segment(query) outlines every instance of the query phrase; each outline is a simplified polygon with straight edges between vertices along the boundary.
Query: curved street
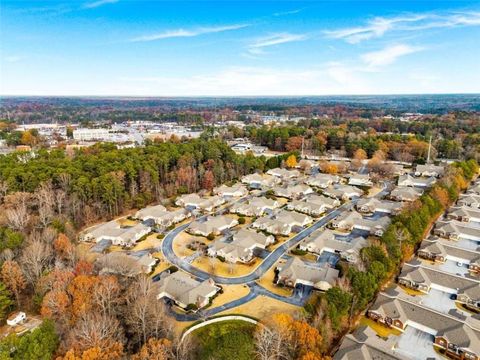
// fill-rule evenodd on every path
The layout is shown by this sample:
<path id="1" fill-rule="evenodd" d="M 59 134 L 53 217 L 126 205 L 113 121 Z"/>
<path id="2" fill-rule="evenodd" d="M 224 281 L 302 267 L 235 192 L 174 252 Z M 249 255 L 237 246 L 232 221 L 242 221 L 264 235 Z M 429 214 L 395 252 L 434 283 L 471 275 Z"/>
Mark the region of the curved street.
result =
<path id="1" fill-rule="evenodd" d="M 227 277 L 215 275 L 209 273 L 201 270 L 193 266 L 184 259 L 179 257 L 174 253 L 173 246 L 173 242 L 177 235 L 188 227 L 190 223 L 184 224 L 176 228 L 166 235 L 162 243 L 161 250 L 167 260 L 179 268 L 193 275 L 202 280 L 212 278 L 216 283 L 223 284 L 243 284 L 251 282 L 259 278 L 264 274 L 291 248 L 295 246 L 313 232 L 326 224 L 344 211 L 351 209 L 356 200 L 340 205 L 337 209 L 331 210 L 324 216 L 318 220 L 312 225 L 291 238 L 271 252 L 255 270 L 246 275 L 238 277 Z"/>

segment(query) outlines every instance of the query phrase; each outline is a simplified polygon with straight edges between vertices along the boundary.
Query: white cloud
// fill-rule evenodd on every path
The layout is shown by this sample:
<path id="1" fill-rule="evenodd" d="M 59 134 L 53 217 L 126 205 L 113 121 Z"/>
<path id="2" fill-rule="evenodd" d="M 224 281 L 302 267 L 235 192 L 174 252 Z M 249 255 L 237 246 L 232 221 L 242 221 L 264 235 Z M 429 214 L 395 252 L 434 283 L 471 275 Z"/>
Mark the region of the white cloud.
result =
<path id="1" fill-rule="evenodd" d="M 303 34 L 278 33 L 270 36 L 258 39 L 248 46 L 248 51 L 253 54 L 259 54 L 263 53 L 264 48 L 282 44 L 291 42 L 302 41 L 307 39 L 307 35 Z"/>
<path id="2" fill-rule="evenodd" d="M 408 45 L 405 44 L 389 45 L 383 49 L 376 51 L 366 53 L 361 56 L 362 61 L 366 64 L 368 68 L 375 68 L 385 66 L 393 63 L 400 57 L 417 52 L 422 50 L 422 48 Z"/>
<path id="3" fill-rule="evenodd" d="M 338 39 L 342 39 L 349 43 L 355 44 L 365 40 L 381 37 L 389 32 L 398 31 L 417 31 L 438 28 L 449 28 L 465 26 L 476 26 L 480 25 L 480 12 L 465 12 L 461 13 L 435 14 L 432 13 L 418 14 L 409 14 L 390 18 L 384 17 L 377 17 L 370 20 L 363 26 L 333 30 L 323 31 L 327 37 Z"/>
<path id="4" fill-rule="evenodd" d="M 134 38 L 129 41 L 133 42 L 146 42 L 167 39 L 171 38 L 192 37 L 203 35 L 205 34 L 218 33 L 228 31 L 237 30 L 250 26 L 247 24 L 238 24 L 236 25 L 232 25 L 213 27 L 206 27 L 189 30 L 183 29 L 170 30 L 159 33 L 141 36 Z"/>
<path id="5" fill-rule="evenodd" d="M 301 9 L 291 10 L 292 11 L 277 12 L 272 15 L 276 17 L 290 15 L 299 13 L 304 10 L 302 7 Z"/>
<path id="6" fill-rule="evenodd" d="M 109 4 L 117 3 L 120 0 L 100 0 L 96 1 L 83 4 L 83 8 L 90 9 L 96 8 L 104 5 Z"/>
<path id="7" fill-rule="evenodd" d="M 275 96 L 288 95 L 296 96 L 307 95 L 319 95 L 355 93 L 360 94 L 368 93 L 372 89 L 366 80 L 347 67 L 340 64 L 327 64 L 323 66 L 311 69 L 242 67 L 230 67 L 215 73 L 201 74 L 188 77 L 124 77 L 120 79 L 126 88 L 133 89 L 140 94 L 152 94 L 170 96 L 246 96 L 269 95 Z"/>

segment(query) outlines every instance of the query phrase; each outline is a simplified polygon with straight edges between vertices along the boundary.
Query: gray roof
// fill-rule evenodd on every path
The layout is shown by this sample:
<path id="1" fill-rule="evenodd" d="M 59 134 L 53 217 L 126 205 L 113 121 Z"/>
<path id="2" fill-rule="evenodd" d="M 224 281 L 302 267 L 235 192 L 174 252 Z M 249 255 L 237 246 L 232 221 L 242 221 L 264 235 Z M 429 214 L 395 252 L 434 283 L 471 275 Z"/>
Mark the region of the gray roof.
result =
<path id="1" fill-rule="evenodd" d="M 282 266 L 279 273 L 279 277 L 286 278 L 290 279 L 294 281 L 301 280 L 307 281 L 315 284 L 319 282 L 326 282 L 333 285 L 339 275 L 339 271 L 333 268 L 327 266 L 323 267 L 312 266 L 295 257 L 293 257 L 288 260 L 286 264 Z"/>

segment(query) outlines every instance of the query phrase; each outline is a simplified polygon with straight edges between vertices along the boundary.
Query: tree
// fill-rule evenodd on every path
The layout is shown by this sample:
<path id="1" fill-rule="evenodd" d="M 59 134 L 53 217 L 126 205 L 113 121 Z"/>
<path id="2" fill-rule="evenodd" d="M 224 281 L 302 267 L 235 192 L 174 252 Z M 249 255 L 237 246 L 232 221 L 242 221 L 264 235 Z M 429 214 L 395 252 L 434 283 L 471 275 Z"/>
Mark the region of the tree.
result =
<path id="1" fill-rule="evenodd" d="M 211 170 L 207 170 L 209 171 L 206 171 L 203 177 L 202 186 L 203 188 L 208 190 L 211 191 L 215 185 L 215 179 L 214 174 Z"/>
<path id="2" fill-rule="evenodd" d="M 5 317 L 9 308 L 13 305 L 13 301 L 11 299 L 11 294 L 9 290 L 7 288 L 4 283 L 0 282 L 0 320 L 3 320 Z"/>
<path id="3" fill-rule="evenodd" d="M 22 269 L 24 270 L 25 277 L 31 286 L 36 286 L 37 283 L 43 272 L 51 266 L 51 262 L 53 258 L 53 253 L 51 245 L 38 238 L 33 238 L 24 249 L 21 258 Z"/>
<path id="4" fill-rule="evenodd" d="M 73 265 L 75 258 L 75 248 L 68 237 L 65 234 L 61 233 L 54 241 L 53 245 L 55 252 L 60 259 L 64 261 L 69 265 Z"/>
<path id="5" fill-rule="evenodd" d="M 42 324 L 36 329 L 19 337 L 15 335 L 11 335 L 5 340 L 3 340 L 0 346 L 0 356 L 2 359 L 25 360 L 51 360 L 53 355 L 57 348 L 59 340 L 52 322 L 48 320 L 44 320 Z"/>
<path id="6" fill-rule="evenodd" d="M 3 282 L 7 287 L 14 295 L 16 300 L 18 307 L 20 303 L 19 294 L 25 289 L 26 285 L 25 278 L 20 267 L 16 261 L 12 260 L 8 260 L 3 263 L 0 276 L 1 276 Z"/>
<path id="7" fill-rule="evenodd" d="M 288 168 L 292 168 L 296 167 L 297 163 L 296 155 L 292 154 L 287 159 L 285 163 Z"/>
<path id="8" fill-rule="evenodd" d="M 132 356 L 132 360 L 169 360 L 173 358 L 172 342 L 167 339 L 160 339 L 150 338 L 142 347 L 138 353 Z"/>
<path id="9" fill-rule="evenodd" d="M 303 137 L 301 136 L 293 136 L 289 138 L 288 137 L 287 143 L 285 146 L 286 150 L 289 151 L 293 151 L 301 149 L 303 141 Z"/>
<path id="10" fill-rule="evenodd" d="M 287 356 L 287 350 L 284 344 L 284 333 L 277 330 L 264 325 L 259 325 L 256 331 L 254 336 L 255 344 L 255 353 L 259 360 L 274 360 L 285 359 Z"/>

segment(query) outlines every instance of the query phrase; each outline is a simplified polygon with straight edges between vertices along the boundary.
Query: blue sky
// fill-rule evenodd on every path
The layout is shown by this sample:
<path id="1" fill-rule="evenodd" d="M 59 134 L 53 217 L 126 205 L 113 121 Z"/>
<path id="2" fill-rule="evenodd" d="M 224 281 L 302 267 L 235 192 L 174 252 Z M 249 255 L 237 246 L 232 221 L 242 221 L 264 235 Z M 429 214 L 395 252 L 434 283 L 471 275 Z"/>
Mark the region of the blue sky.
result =
<path id="1" fill-rule="evenodd" d="M 199 0 L 188 2 L 108 0 L 62 1 L 17 1 L 2 0 L 0 4 L 0 95 L 105 95 L 160 96 L 213 96 L 443 93 L 480 93 L 480 1 L 306 1 L 232 1 L 212 2 Z"/>

